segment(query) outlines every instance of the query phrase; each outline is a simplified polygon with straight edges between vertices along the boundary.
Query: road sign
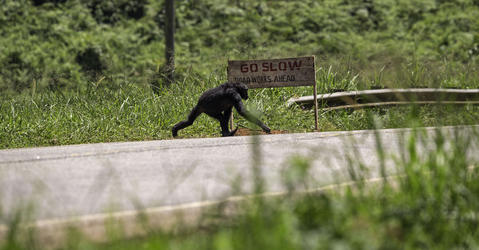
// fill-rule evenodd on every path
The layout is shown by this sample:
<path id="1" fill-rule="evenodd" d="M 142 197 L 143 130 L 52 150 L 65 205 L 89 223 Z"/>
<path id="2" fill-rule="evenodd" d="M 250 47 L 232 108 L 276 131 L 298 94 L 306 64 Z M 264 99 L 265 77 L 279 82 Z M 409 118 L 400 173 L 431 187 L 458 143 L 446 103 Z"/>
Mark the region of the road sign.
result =
<path id="1" fill-rule="evenodd" d="M 276 59 L 254 60 L 228 60 L 228 82 L 238 82 L 246 84 L 250 88 L 286 87 L 289 86 L 313 86 L 313 92 L 315 103 L 315 129 L 318 130 L 318 114 L 317 93 L 317 89 L 315 69 L 315 56 L 310 56 L 306 57 L 288 58 Z"/>
<path id="2" fill-rule="evenodd" d="M 250 88 L 282 87 L 291 86 L 310 86 L 315 84 L 315 71 L 314 56 L 307 57 L 289 58 L 279 59 L 257 60 L 236 60 L 228 61 L 228 82 L 240 82 L 246 84 Z"/>

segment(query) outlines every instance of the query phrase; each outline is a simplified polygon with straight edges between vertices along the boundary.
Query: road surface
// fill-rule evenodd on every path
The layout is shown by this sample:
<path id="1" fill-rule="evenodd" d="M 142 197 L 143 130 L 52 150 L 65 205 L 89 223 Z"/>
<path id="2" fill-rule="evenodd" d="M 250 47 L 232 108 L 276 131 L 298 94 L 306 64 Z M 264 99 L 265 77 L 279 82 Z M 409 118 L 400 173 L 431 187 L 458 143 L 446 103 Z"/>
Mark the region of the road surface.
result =
<path id="1" fill-rule="evenodd" d="M 376 177 L 380 175 L 378 157 L 376 151 L 376 139 L 374 131 L 353 131 L 349 132 L 333 132 L 271 135 L 259 136 L 260 147 L 253 147 L 253 136 L 222 138 L 186 139 L 139 142 L 107 143 L 20 149 L 0 150 L 0 202 L 3 212 L 0 223 L 6 223 L 18 209 L 33 208 L 31 215 L 34 220 L 45 220 L 131 210 L 206 201 L 220 200 L 233 195 L 247 194 L 252 192 L 252 167 L 254 163 L 252 155 L 261 156 L 260 166 L 262 175 L 266 183 L 266 192 L 278 192 L 285 191 L 284 174 L 291 166 L 291 159 L 299 155 L 311 160 L 310 178 L 313 179 L 309 188 L 315 188 L 334 183 L 338 183 L 350 180 L 348 168 L 353 163 L 364 162 L 370 169 L 369 177 Z M 387 155 L 399 155 L 404 147 L 400 146 L 403 139 L 409 137 L 410 129 L 386 129 L 378 132 L 383 142 L 383 147 Z M 390 175 L 397 172 L 389 156 L 386 165 L 386 172 Z M 428 141 L 433 141 L 434 129 L 427 129 Z M 444 131 L 453 131 L 453 127 L 445 127 Z M 472 127 L 465 127 L 461 131 L 470 131 Z"/>

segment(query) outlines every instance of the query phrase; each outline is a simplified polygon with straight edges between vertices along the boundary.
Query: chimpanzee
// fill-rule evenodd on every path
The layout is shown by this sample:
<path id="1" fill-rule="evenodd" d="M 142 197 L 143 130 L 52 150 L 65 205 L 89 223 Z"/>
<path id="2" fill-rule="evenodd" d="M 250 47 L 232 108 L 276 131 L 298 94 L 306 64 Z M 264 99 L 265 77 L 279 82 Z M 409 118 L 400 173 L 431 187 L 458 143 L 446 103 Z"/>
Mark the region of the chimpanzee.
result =
<path id="1" fill-rule="evenodd" d="M 222 130 L 222 136 L 233 136 L 237 130 L 237 128 L 229 132 L 228 124 L 233 106 L 238 112 L 238 113 L 250 121 L 261 127 L 265 132 L 270 133 L 270 128 L 265 125 L 261 121 L 246 110 L 241 99 L 248 100 L 248 89 L 246 85 L 242 83 L 228 83 L 228 82 L 216 87 L 205 91 L 200 97 L 196 106 L 192 110 L 188 116 L 188 119 L 177 123 L 172 129 L 173 138 L 177 136 L 178 131 L 193 124 L 194 121 L 202 112 L 218 120 Z"/>

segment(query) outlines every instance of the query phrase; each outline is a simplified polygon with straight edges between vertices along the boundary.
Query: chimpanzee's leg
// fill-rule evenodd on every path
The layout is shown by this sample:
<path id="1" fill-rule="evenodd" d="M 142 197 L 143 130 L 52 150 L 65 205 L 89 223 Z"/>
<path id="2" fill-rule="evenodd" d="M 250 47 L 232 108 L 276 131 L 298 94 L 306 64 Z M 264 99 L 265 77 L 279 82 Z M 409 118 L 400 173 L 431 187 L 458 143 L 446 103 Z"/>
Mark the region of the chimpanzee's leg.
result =
<path id="1" fill-rule="evenodd" d="M 187 120 L 182 121 L 176 124 L 172 129 L 172 133 L 173 137 L 176 137 L 179 130 L 180 130 L 189 126 L 193 124 L 194 120 L 202 113 L 199 107 L 197 106 L 195 106 L 188 116 Z"/>
<path id="2" fill-rule="evenodd" d="M 230 132 L 228 126 L 229 117 L 230 117 L 232 109 L 230 108 L 221 113 L 210 112 L 206 111 L 208 112 L 204 112 L 211 117 L 217 119 L 220 123 L 221 129 L 221 133 L 223 137 L 228 136 L 234 135 L 234 133 L 237 131 L 235 130 Z M 231 134 L 232 132 L 233 132 L 233 134 Z"/>
<path id="3" fill-rule="evenodd" d="M 228 123 L 229 123 L 233 107 L 230 108 L 224 111 L 223 116 L 222 124 L 223 122 L 224 124 L 222 126 L 222 130 L 224 126 L 225 128 L 226 126 L 226 131 L 228 131 L 227 135 L 222 135 L 225 136 L 234 136 L 238 128 L 236 128 L 231 131 L 229 131 Z"/>

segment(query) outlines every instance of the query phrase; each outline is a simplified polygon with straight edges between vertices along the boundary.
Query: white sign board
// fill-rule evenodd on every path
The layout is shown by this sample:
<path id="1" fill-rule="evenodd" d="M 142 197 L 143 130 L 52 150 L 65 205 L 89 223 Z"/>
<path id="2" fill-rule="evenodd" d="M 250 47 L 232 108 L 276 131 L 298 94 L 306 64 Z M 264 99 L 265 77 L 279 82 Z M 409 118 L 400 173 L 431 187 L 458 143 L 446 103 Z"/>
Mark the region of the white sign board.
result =
<path id="1" fill-rule="evenodd" d="M 289 58 L 279 59 L 257 60 L 236 60 L 228 61 L 228 82 L 240 82 L 246 84 L 250 88 L 282 87 L 291 86 L 311 86 L 315 84 L 315 69 L 314 56 L 307 57 Z"/>

